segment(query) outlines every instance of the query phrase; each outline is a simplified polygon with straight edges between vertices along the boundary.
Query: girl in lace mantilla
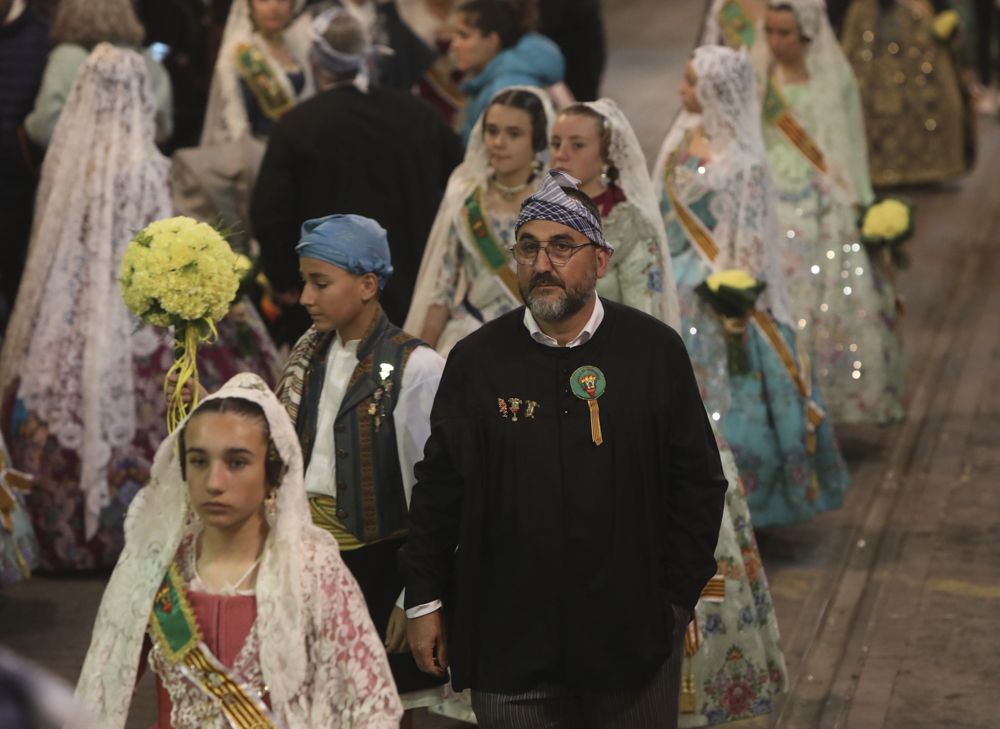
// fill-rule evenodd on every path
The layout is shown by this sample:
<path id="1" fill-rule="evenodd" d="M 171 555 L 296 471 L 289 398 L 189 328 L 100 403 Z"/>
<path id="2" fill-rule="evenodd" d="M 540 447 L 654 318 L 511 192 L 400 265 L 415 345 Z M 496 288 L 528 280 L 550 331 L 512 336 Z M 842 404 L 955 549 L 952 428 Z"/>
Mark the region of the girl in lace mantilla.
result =
<path id="1" fill-rule="evenodd" d="M 225 728 L 252 717 L 255 726 L 294 728 L 326 727 L 387 729 L 398 726 L 402 711 L 384 651 L 357 585 L 344 565 L 332 536 L 312 525 L 303 485 L 301 451 L 291 422 L 275 396 L 259 377 L 244 373 L 205 400 L 158 449 L 151 482 L 134 501 L 126 522 L 126 546 L 104 595 L 77 691 L 78 698 L 95 713 L 102 728 L 124 727 L 134 687 L 145 657 L 158 680 L 159 727 Z"/>
<path id="2" fill-rule="evenodd" d="M 778 232 L 776 195 L 767 164 L 752 66 L 748 54 L 719 46 L 706 46 L 696 49 L 680 91 L 685 107 L 664 144 L 654 172 L 680 298 L 683 336 L 696 369 L 708 409 L 733 448 L 757 527 L 809 520 L 817 512 L 839 507 L 849 480 L 813 371 L 800 348 L 786 294 L 786 277 L 781 262 L 784 245 Z M 765 285 L 750 316 L 741 319 L 721 317 L 696 292 L 711 274 L 734 269 L 742 270 Z M 747 358 L 745 367 L 727 366 L 727 341 L 738 335 Z"/>
<path id="3" fill-rule="evenodd" d="M 463 163 L 453 172 L 426 246 L 413 299 L 404 330 L 415 333 L 446 356 L 454 343 L 483 324 L 519 306 L 521 301 L 514 274 L 514 265 L 508 249 L 514 244 L 514 227 L 521 202 L 533 192 L 546 166 L 548 141 L 554 114 L 546 94 L 537 88 L 519 86 L 505 89 L 495 96 L 473 129 Z"/>

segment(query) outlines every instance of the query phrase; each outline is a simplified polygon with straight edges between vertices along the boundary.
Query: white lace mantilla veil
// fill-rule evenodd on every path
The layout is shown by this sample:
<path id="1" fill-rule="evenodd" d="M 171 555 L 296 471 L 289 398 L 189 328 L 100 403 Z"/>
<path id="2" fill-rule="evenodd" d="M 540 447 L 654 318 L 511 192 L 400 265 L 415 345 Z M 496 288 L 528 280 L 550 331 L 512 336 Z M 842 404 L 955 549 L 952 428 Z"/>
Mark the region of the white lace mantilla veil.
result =
<path id="1" fill-rule="evenodd" d="M 260 49 L 272 67 L 280 71 L 281 66 L 270 53 L 266 44 L 254 30 L 250 12 L 250 0 L 233 0 L 226 21 L 212 78 L 200 146 L 221 144 L 238 140 L 250 132 L 248 117 L 241 88 L 235 56 L 235 49 L 238 43 L 253 42 Z M 275 73 L 276 78 L 290 98 L 306 99 L 314 93 L 314 81 L 308 53 L 311 40 L 308 14 L 300 14 L 306 0 L 295 0 L 294 7 L 295 17 L 285 32 L 285 40 L 290 52 L 304 71 L 306 82 L 301 94 L 296 94 L 285 73 Z"/>
<path id="2" fill-rule="evenodd" d="M 619 171 L 618 184 L 626 196 L 627 201 L 637 206 L 642 215 L 656 233 L 663 263 L 661 309 L 658 318 L 676 330 L 680 330 L 680 316 L 676 286 L 658 199 L 649 178 L 647 162 L 633 128 L 617 104 L 609 98 L 602 98 L 596 101 L 585 102 L 585 106 L 601 115 L 610 126 L 612 133 L 608 159 Z"/>
<path id="3" fill-rule="evenodd" d="M 265 413 L 272 441 L 286 469 L 277 493 L 276 507 L 262 555 L 256 584 L 257 628 L 262 675 L 269 689 L 273 713 L 282 729 L 369 727 L 380 729 L 397 727 L 402 711 L 385 654 L 357 584 L 345 566 L 332 536 L 313 525 L 303 484 L 303 463 L 299 440 L 286 411 L 264 381 L 254 374 L 243 372 L 206 400 L 233 397 L 257 403 Z M 198 528 L 198 520 L 190 508 L 188 488 L 181 474 L 177 440 L 190 417 L 160 445 L 153 463 L 150 481 L 134 498 L 125 521 L 125 547 L 105 591 L 77 689 L 77 698 L 100 718 L 100 729 L 120 729 L 125 726 L 146 630 L 156 592 L 184 537 Z"/>
<path id="4" fill-rule="evenodd" d="M 871 200 L 871 189 L 868 177 L 867 148 L 856 145 L 855 140 L 864 140 L 864 124 L 860 95 L 852 67 L 843 52 L 828 17 L 825 0 L 769 0 L 768 7 L 791 6 L 803 34 L 811 39 L 806 52 L 806 65 L 809 76 L 811 117 L 823 121 L 818 130 L 808 129 L 822 150 L 827 167 L 827 175 L 847 204 L 868 204 Z M 765 78 L 772 61 L 768 43 L 757 43 L 752 55 L 759 79 Z M 861 164 L 851 164 L 859 158 Z"/>
<path id="5" fill-rule="evenodd" d="M 710 0 L 704 21 L 699 45 L 716 45 L 723 44 L 722 33 L 718 18 L 719 11 L 728 0 Z"/>
<path id="6" fill-rule="evenodd" d="M 776 318 L 789 326 L 793 324 L 789 311 L 780 254 L 783 243 L 779 230 L 776 192 L 770 175 L 764 142 L 753 66 L 745 49 L 737 51 L 717 44 L 696 48 L 691 61 L 697 79 L 694 91 L 703 108 L 700 114 L 685 112 L 679 116 L 664 142 L 654 168 L 653 183 L 657 198 L 661 199 L 668 160 L 690 130 L 702 126 L 710 148 L 710 161 L 703 176 L 683 167 L 676 172 L 676 191 L 682 202 L 689 203 L 701 198 L 710 188 L 714 193 L 710 209 L 718 222 L 712 236 L 720 246 L 720 256 L 715 265 L 716 270 L 739 268 L 764 278 L 768 285 L 761 296 L 761 304 Z"/>
<path id="7" fill-rule="evenodd" d="M 452 172 L 429 236 L 418 274 L 416 286 L 404 328 L 409 333 L 419 336 L 424 324 L 428 308 L 433 302 L 435 283 L 433 276 L 450 245 L 452 232 L 456 230 L 462 243 L 471 255 L 479 256 L 475 243 L 470 239 L 463 221 L 464 203 L 477 187 L 485 188 L 492 173 L 484 143 L 482 131 L 484 112 L 477 121 L 470 135 L 463 162 Z M 504 93 L 513 89 L 534 94 L 542 103 L 547 119 L 546 140 L 550 139 L 556 115 L 547 93 L 542 89 L 526 86 L 510 86 L 497 93 Z M 544 153 L 547 170 L 548 150 Z"/>
<path id="8" fill-rule="evenodd" d="M 18 397 L 47 424 L 61 446 L 80 454 L 80 488 L 85 493 L 85 527 L 88 538 L 96 531 L 100 511 L 109 501 L 107 467 L 113 448 L 130 446 L 137 427 L 133 375 L 134 322 L 119 294 L 118 280 L 122 256 L 133 234 L 151 222 L 170 215 L 171 205 L 166 179 L 168 162 L 155 147 L 155 106 L 144 59 L 136 52 L 100 43 L 82 65 L 58 121 L 43 165 L 27 262 L 0 359 L 0 394 L 19 378 Z M 160 337 L 143 327 L 147 339 Z"/>

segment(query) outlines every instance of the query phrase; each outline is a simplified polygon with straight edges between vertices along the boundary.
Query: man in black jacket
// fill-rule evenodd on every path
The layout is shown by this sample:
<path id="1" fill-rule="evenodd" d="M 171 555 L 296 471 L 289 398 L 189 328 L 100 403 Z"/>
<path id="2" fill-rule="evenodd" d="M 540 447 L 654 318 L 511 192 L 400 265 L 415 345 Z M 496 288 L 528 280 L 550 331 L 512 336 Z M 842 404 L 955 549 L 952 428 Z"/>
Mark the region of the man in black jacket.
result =
<path id="1" fill-rule="evenodd" d="M 405 320 L 426 240 L 450 173 L 462 157 L 461 143 L 432 107 L 410 94 L 360 83 L 358 77 L 371 61 L 366 36 L 359 22 L 348 12 L 334 7 L 316 21 L 327 28 L 313 44 L 312 57 L 318 83 L 325 90 L 288 112 L 272 129 L 251 202 L 251 218 L 254 233 L 260 244 L 262 266 L 273 287 L 296 319 L 284 338 L 292 342 L 308 328 L 309 320 L 297 305 L 299 285 L 298 261 L 294 250 L 302 220 L 339 213 L 360 215 L 376 220 L 386 229 L 396 274 L 382 293 L 381 304 L 391 322 Z"/>
<path id="2" fill-rule="evenodd" d="M 613 251 L 604 238 L 598 212 L 567 176 L 556 170 L 522 207 L 513 250 L 522 298 L 528 305 L 483 326 L 452 349 L 432 410 L 430 433 L 411 499 L 409 541 L 399 554 L 405 578 L 410 643 L 419 667 L 440 674 L 450 665 L 455 688 L 471 687 L 477 718 L 483 727 L 675 727 L 683 633 L 703 587 L 716 571 L 714 554 L 727 486 L 715 441 L 682 339 L 666 325 L 633 309 L 596 297 L 595 282 L 605 273 Z"/>

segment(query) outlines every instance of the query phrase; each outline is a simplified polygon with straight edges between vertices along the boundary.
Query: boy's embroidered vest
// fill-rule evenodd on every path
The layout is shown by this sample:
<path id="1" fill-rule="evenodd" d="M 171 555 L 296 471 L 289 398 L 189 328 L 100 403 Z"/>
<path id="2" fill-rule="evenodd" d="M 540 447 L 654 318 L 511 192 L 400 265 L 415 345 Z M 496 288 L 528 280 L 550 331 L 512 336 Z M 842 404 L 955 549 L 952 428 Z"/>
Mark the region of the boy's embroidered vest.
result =
<path id="1" fill-rule="evenodd" d="M 407 509 L 398 453 L 393 413 L 401 391 L 403 374 L 409 356 L 416 347 L 426 345 L 389 322 L 381 311 L 372 328 L 360 342 L 357 354 L 358 364 L 353 373 L 334 423 L 333 434 L 335 450 L 337 519 L 362 543 L 374 542 L 405 530 Z M 317 433 L 318 407 L 326 374 L 327 355 L 335 333 L 320 335 L 301 380 L 301 394 L 294 420 L 307 468 L 316 438 L 329 436 Z"/>

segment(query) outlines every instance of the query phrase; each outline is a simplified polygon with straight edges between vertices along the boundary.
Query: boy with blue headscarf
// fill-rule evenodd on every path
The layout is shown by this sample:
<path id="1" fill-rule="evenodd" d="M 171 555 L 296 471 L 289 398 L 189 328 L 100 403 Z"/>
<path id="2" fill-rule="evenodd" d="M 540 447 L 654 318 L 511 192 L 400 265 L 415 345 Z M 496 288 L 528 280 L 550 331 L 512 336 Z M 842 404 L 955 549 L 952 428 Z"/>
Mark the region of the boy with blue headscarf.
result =
<path id="1" fill-rule="evenodd" d="M 389 321 L 379 303 L 380 292 L 393 272 L 386 232 L 375 220 L 357 215 L 332 215 L 304 222 L 297 250 L 303 282 L 301 301 L 314 323 L 294 347 L 276 392 L 295 425 L 302 447 L 305 466 L 305 483 L 314 523 L 334 534 L 343 558 L 359 583 L 378 631 L 384 635 L 396 683 L 401 693 L 436 685 L 442 682 L 419 672 L 406 648 L 404 611 L 396 606 L 403 584 L 396 565 L 396 551 L 405 543 L 407 510 L 416 464 L 430 431 L 429 414 L 445 362 L 439 354 Z"/>

